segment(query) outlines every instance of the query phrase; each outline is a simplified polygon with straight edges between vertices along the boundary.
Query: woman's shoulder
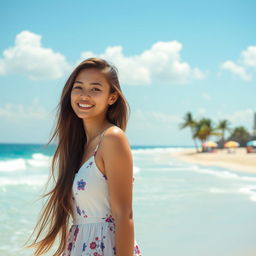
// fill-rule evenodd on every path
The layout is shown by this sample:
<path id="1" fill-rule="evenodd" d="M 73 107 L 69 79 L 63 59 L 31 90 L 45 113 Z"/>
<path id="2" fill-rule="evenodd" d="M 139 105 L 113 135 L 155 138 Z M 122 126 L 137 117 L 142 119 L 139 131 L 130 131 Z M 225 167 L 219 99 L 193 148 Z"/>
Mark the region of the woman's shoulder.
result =
<path id="1" fill-rule="evenodd" d="M 110 126 L 110 127 L 106 129 L 105 134 L 105 135 L 109 134 L 107 135 L 112 134 L 110 135 L 117 134 L 117 135 L 120 134 L 125 133 L 121 128 L 115 125 L 114 125 Z"/>
<path id="2" fill-rule="evenodd" d="M 104 144 L 107 146 L 116 146 L 124 143 L 128 143 L 128 140 L 124 130 L 123 130 L 119 127 L 115 125 L 112 126 L 108 128 L 107 129 L 104 134 L 102 144 Z"/>
<path id="3" fill-rule="evenodd" d="M 132 162 L 132 157 L 131 148 L 127 137 L 124 131 L 120 128 L 116 126 L 115 127 L 113 126 L 114 127 L 109 127 L 106 131 L 102 139 L 102 156 L 105 166 L 106 176 L 108 173 L 107 168 L 111 168 L 112 172 L 115 165 L 119 169 L 120 165 L 124 165 L 129 166 L 129 163 Z"/>

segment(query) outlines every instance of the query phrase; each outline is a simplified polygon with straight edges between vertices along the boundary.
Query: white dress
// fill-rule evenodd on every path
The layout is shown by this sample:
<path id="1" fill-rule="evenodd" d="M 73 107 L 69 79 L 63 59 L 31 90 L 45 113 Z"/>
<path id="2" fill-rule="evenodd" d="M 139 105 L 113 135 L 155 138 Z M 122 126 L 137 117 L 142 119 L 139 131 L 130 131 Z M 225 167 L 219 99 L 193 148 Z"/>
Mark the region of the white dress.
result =
<path id="1" fill-rule="evenodd" d="M 108 186 L 108 181 L 106 176 L 102 174 L 96 165 L 95 160 L 95 156 L 99 145 L 104 133 L 107 130 L 104 130 L 100 137 L 100 141 L 97 145 L 93 155 L 83 164 L 75 175 L 72 188 L 72 195 L 73 223 L 69 230 L 65 250 L 61 256 L 111 256 L 116 255 L 115 238 L 115 221 L 111 214 L 111 210 L 109 201 Z M 134 256 L 142 256 L 138 244 L 134 238 Z"/>

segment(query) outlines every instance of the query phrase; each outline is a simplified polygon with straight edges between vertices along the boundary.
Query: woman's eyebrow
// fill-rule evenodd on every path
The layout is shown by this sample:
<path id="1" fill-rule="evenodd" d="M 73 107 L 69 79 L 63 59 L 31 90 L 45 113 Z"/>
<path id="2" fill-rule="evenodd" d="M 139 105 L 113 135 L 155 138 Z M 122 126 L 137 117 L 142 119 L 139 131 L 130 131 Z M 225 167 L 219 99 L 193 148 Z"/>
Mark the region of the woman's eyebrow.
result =
<path id="1" fill-rule="evenodd" d="M 91 82 L 90 85 L 97 85 L 102 86 L 102 84 L 98 82 Z M 73 83 L 76 83 L 83 84 L 83 82 L 77 80 Z"/>

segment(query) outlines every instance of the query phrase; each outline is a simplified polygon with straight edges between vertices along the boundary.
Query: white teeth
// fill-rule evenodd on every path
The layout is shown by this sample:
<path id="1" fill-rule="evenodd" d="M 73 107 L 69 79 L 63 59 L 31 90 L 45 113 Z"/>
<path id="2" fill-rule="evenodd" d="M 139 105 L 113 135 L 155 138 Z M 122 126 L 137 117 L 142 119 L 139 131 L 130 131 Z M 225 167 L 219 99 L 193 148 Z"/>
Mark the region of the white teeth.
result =
<path id="1" fill-rule="evenodd" d="M 79 106 L 84 107 L 92 107 L 94 105 L 81 104 L 79 102 Z"/>

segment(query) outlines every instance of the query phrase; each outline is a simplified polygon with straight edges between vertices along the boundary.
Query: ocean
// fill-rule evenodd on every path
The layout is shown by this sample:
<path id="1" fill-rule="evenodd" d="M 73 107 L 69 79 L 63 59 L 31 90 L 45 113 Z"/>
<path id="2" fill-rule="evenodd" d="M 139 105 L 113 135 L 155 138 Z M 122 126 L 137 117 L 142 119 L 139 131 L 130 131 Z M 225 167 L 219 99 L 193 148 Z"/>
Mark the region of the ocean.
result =
<path id="1" fill-rule="evenodd" d="M 256 174 L 236 172 L 223 168 L 202 166 L 180 161 L 171 156 L 171 152 L 183 149 L 178 146 L 132 146 L 135 182 L 133 188 L 133 213 L 135 228 L 135 237 L 143 256 L 256 256 L 256 245 L 255 241 L 256 233 Z M 1 225 L 0 232 L 0 256 L 22 256 L 33 255 L 33 249 L 25 249 L 21 246 L 28 238 L 36 222 L 42 203 L 38 198 L 42 192 L 49 173 L 49 163 L 55 149 L 54 144 L 45 149 L 42 145 L 22 144 L 0 144 L 0 221 Z M 45 255 L 53 255 L 51 251 Z"/>

